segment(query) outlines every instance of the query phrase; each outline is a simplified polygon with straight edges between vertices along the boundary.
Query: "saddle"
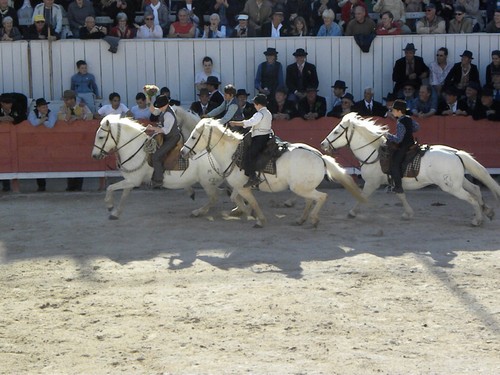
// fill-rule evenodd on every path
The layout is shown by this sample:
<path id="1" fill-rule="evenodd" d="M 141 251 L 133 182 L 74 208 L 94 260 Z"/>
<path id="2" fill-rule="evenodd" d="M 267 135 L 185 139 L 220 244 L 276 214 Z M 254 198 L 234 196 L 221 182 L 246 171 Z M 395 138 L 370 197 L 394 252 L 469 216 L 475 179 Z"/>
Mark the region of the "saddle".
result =
<path id="1" fill-rule="evenodd" d="M 176 146 L 167 153 L 163 161 L 163 166 L 166 171 L 182 171 L 186 170 L 189 166 L 189 159 L 185 159 L 181 156 L 180 151 L 183 146 L 184 142 L 182 135 L 180 139 L 177 143 Z M 154 139 L 156 140 L 156 148 L 152 153 L 148 153 L 148 157 L 147 161 L 150 166 L 153 167 L 152 157 L 155 150 L 160 147 L 163 143 L 163 136 L 159 137 L 157 135 Z"/>
<path id="2" fill-rule="evenodd" d="M 421 158 L 431 147 L 428 145 L 420 145 L 416 143 L 410 147 L 405 156 L 403 163 L 403 177 L 417 178 L 420 170 Z M 390 145 L 385 144 L 380 147 L 379 151 L 380 159 L 380 163 L 383 173 L 390 174 L 390 169 L 392 157 L 394 150 Z"/>
<path id="3" fill-rule="evenodd" d="M 256 162 L 256 168 L 257 172 L 262 173 L 272 174 L 276 175 L 276 160 L 284 154 L 288 149 L 288 143 L 275 136 L 276 135 L 270 133 L 266 148 L 260 154 Z M 239 144 L 233 156 L 233 160 L 240 169 L 245 169 L 244 161 L 244 157 L 251 143 L 251 133 L 247 133 Z"/>

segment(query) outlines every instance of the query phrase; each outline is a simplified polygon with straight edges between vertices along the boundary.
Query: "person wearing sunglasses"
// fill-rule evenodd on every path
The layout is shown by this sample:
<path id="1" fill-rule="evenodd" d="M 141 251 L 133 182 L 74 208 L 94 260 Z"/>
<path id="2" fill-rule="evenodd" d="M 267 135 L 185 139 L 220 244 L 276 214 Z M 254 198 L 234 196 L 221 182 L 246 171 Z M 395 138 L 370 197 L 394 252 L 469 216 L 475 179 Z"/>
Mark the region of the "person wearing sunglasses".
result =
<path id="1" fill-rule="evenodd" d="M 428 3 L 425 8 L 425 16 L 417 22 L 416 27 L 417 34 L 446 34 L 446 23 L 441 17 L 436 14 L 436 5 L 433 3 Z"/>
<path id="2" fill-rule="evenodd" d="M 136 38 L 139 39 L 146 39 L 163 38 L 163 30 L 159 24 L 155 24 L 154 19 L 155 19 L 153 13 L 145 13 L 144 20 L 145 24 L 139 27 Z"/>
<path id="3" fill-rule="evenodd" d="M 451 20 L 449 24 L 448 33 L 453 34 L 472 33 L 473 29 L 473 23 L 471 19 L 466 16 L 466 12 L 464 7 L 460 5 L 455 6 L 454 19 Z"/>
<path id="4" fill-rule="evenodd" d="M 446 77 L 452 68 L 453 67 L 453 63 L 448 62 L 448 50 L 446 47 L 442 47 L 437 50 L 436 55 L 436 60 L 430 63 L 429 67 L 430 71 L 430 83 L 435 92 L 440 95 Z"/>

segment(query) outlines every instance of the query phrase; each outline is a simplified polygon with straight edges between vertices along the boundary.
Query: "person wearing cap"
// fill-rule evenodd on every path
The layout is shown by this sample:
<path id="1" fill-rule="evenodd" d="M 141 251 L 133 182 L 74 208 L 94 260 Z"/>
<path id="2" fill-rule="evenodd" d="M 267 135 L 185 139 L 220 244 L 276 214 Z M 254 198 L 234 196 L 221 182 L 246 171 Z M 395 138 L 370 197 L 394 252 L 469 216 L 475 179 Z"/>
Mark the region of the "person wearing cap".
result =
<path id="1" fill-rule="evenodd" d="M 454 17 L 449 23 L 448 30 L 448 34 L 454 34 L 473 33 L 473 24 L 472 19 L 466 17 L 465 7 L 458 5 L 454 7 Z"/>
<path id="2" fill-rule="evenodd" d="M 396 134 L 392 134 L 388 133 L 386 136 L 388 144 L 392 145 L 395 149 L 392 155 L 390 171 L 394 184 L 393 192 L 400 194 L 404 193 L 402 186 L 402 174 L 403 176 L 402 166 L 407 152 L 410 147 L 416 143 L 412 133 L 419 131 L 419 124 L 406 115 L 407 111 L 407 106 L 404 100 L 396 99 L 392 107 L 392 113 L 397 120 L 396 129 Z"/>
<path id="3" fill-rule="evenodd" d="M 483 118 L 487 119 L 491 121 L 500 121 L 500 101 L 493 101 L 493 94 L 494 96 L 493 90 L 489 87 L 485 87 L 482 91 L 481 97 L 482 111 L 479 118 Z"/>
<path id="4" fill-rule="evenodd" d="M 58 39 L 58 37 L 54 30 L 52 26 L 46 24 L 45 19 L 43 15 L 40 14 L 33 16 L 34 23 L 27 28 L 24 35 L 24 40 L 49 40 L 54 41 Z"/>
<path id="5" fill-rule="evenodd" d="M 224 87 L 224 102 L 211 111 L 207 113 L 204 117 L 209 117 L 217 119 L 221 124 L 225 125 L 232 120 L 239 121 L 243 120 L 243 116 L 242 109 L 239 107 L 237 98 L 236 97 L 236 88 L 231 84 L 229 84 Z"/>
<path id="6" fill-rule="evenodd" d="M 252 103 L 251 104 L 248 100 L 248 96 L 251 95 L 244 89 L 238 89 L 236 93 L 236 98 L 238 102 L 238 105 L 242 112 L 243 116 L 244 119 L 248 119 L 252 117 L 255 113 L 256 112 L 255 108 Z"/>
<path id="7" fill-rule="evenodd" d="M 493 17 L 493 19 L 486 25 L 485 30 L 486 33 L 500 33 L 500 7 L 497 7 L 494 12 Z"/>
<path id="8" fill-rule="evenodd" d="M 196 73 L 195 78 L 195 86 L 198 91 L 202 89 L 202 88 L 206 88 L 206 81 L 209 76 L 213 76 L 220 80 L 220 74 L 213 69 L 213 61 L 211 57 L 205 56 L 202 61 L 203 70 Z"/>
<path id="9" fill-rule="evenodd" d="M 491 62 L 486 68 L 486 78 L 485 85 L 491 87 L 492 87 L 493 82 L 493 78 L 492 78 L 494 74 L 500 74 L 500 50 L 493 50 L 491 53 Z"/>
<path id="10" fill-rule="evenodd" d="M 327 113 L 327 117 L 330 117 L 341 118 L 345 115 L 349 113 L 353 112 L 353 107 L 355 102 L 354 99 L 353 95 L 351 93 L 347 93 L 341 98 L 341 103 L 333 107 L 331 111 Z"/>
<path id="11" fill-rule="evenodd" d="M 319 87 L 319 82 L 316 67 L 315 65 L 306 61 L 306 57 L 308 54 L 303 48 L 299 48 L 292 54 L 295 58 L 296 62 L 287 66 L 285 82 L 289 92 L 289 99 L 295 102 L 306 96 L 306 90 L 308 87 L 315 88 Z"/>
<path id="12" fill-rule="evenodd" d="M 72 90 L 66 90 L 63 94 L 63 98 L 64 104 L 60 108 L 58 114 L 58 120 L 69 122 L 72 122 L 78 120 L 90 120 L 94 118 L 92 113 L 86 104 L 80 101 L 77 101 L 77 93 Z"/>
<path id="13" fill-rule="evenodd" d="M 476 82 L 480 84 L 479 72 L 477 66 L 474 64 L 472 64 L 473 57 L 473 53 L 469 50 L 465 50 L 460 56 L 461 58 L 461 62 L 454 64 L 452 68 L 445 79 L 444 86 L 449 87 L 454 86 L 459 92 L 459 98 L 465 94 L 465 89 L 469 82 Z"/>
<path id="14" fill-rule="evenodd" d="M 99 95 L 98 87 L 96 83 L 95 76 L 92 74 L 88 73 L 88 68 L 87 63 L 83 60 L 78 60 L 76 63 L 77 73 L 71 77 L 71 85 L 70 89 L 76 92 L 78 97 L 85 102 L 93 114 L 96 112 L 95 103 L 95 98 L 100 98 Z"/>
<path id="15" fill-rule="evenodd" d="M 14 41 L 22 39 L 22 36 L 20 32 L 17 27 L 14 26 L 12 17 L 8 16 L 3 18 L 2 23 L 3 28 L 0 28 L 0 40 L 3 41 Z"/>
<path id="16" fill-rule="evenodd" d="M 289 33 L 283 23 L 284 19 L 284 8 L 281 4 L 277 4 L 273 9 L 270 21 L 263 23 L 260 34 L 261 37 L 266 37 L 277 38 L 285 36 Z"/>
<path id="17" fill-rule="evenodd" d="M 326 102 L 326 98 L 318 95 L 318 89 L 314 87 L 308 87 L 306 90 L 306 96 L 299 100 L 297 106 L 297 111 L 299 116 L 306 120 L 315 120 L 325 116 L 327 107 Z"/>
<path id="18" fill-rule="evenodd" d="M 331 86 L 333 94 L 332 107 L 332 108 L 336 106 L 341 104 L 342 98 L 345 94 L 347 88 L 345 81 L 340 80 L 336 80 L 334 84 L 334 85 Z"/>
<path id="19" fill-rule="evenodd" d="M 247 188 L 257 186 L 260 182 L 256 175 L 256 162 L 259 155 L 266 147 L 270 136 L 272 133 L 272 114 L 267 108 L 267 96 L 263 94 L 258 94 L 252 99 L 257 112 L 248 120 L 238 121 L 230 121 L 229 126 L 238 126 L 251 129 L 251 143 L 244 157 L 244 163 L 245 175 L 250 177 L 243 187 Z"/>
<path id="20" fill-rule="evenodd" d="M 54 4 L 54 0 L 43 0 L 43 2 L 35 6 L 33 13 L 33 22 L 35 22 L 35 17 L 41 14 L 44 18 L 46 23 L 54 29 L 54 32 L 58 40 L 61 34 L 62 28 L 63 13 L 63 9 L 59 4 Z"/>
<path id="21" fill-rule="evenodd" d="M 297 111 L 296 104 L 292 101 L 287 99 L 287 91 L 285 87 L 278 87 L 275 92 L 274 98 L 270 100 L 267 107 L 272 114 L 274 120 L 289 120 L 298 116 Z"/>
<path id="22" fill-rule="evenodd" d="M 254 84 L 257 91 L 268 96 L 268 101 L 274 97 L 275 90 L 279 87 L 284 86 L 283 69 L 282 64 L 277 61 L 278 52 L 275 48 L 269 47 L 264 52 L 266 61 L 259 64 L 256 74 Z"/>
<path id="23" fill-rule="evenodd" d="M 438 106 L 438 115 L 447 116 L 452 116 L 456 115 L 461 116 L 467 116 L 467 109 L 463 102 L 462 102 L 457 99 L 460 97 L 460 92 L 456 87 L 451 86 L 444 89 L 444 99 Z"/>
<path id="24" fill-rule="evenodd" d="M 121 12 L 116 15 L 116 26 L 112 27 L 108 35 L 118 38 L 123 39 L 131 39 L 135 38 L 137 29 L 133 28 L 128 25 L 128 18 L 126 14 Z"/>
<path id="25" fill-rule="evenodd" d="M 342 30 L 339 25 L 335 21 L 335 12 L 331 9 L 325 9 L 322 14 L 323 23 L 320 27 L 317 34 L 318 37 L 324 37 L 322 36 L 329 37 L 338 36 L 342 36 Z"/>
<path id="26" fill-rule="evenodd" d="M 261 28 L 264 23 L 268 21 L 272 13 L 272 5 L 270 1 L 266 0 L 247 0 L 245 4 L 243 9 L 243 13 L 248 14 L 249 18 L 248 22 L 251 27 L 255 30 L 257 36 L 261 36 Z"/>
<path id="27" fill-rule="evenodd" d="M 220 92 L 218 88 L 221 82 L 219 80 L 216 76 L 208 76 L 206 81 L 205 83 L 210 95 L 210 101 L 214 102 L 217 106 L 221 105 L 224 101 L 224 97 L 222 93 Z"/>
<path id="28" fill-rule="evenodd" d="M 146 127 L 146 132 L 150 137 L 159 136 L 163 136 L 163 143 L 154 153 L 152 157 L 153 161 L 153 167 L 154 171 L 152 177 L 152 188 L 161 188 L 163 185 L 164 170 L 163 161 L 168 152 L 174 148 L 181 138 L 181 134 L 175 113 L 169 105 L 169 98 L 165 95 L 159 95 L 156 99 L 153 106 L 150 106 L 151 115 L 159 117 L 158 126 L 154 126 L 150 124 Z"/>
<path id="29" fill-rule="evenodd" d="M 440 95 L 446 77 L 454 65 L 447 60 L 448 54 L 448 50 L 446 47 L 442 47 L 437 50 L 436 55 L 436 60 L 430 63 L 429 67 L 430 73 L 429 81 L 432 87 L 437 94 Z"/>
<path id="30" fill-rule="evenodd" d="M 108 98 L 110 103 L 105 105 L 98 109 L 97 113 L 99 119 L 101 119 L 108 115 L 113 114 L 117 114 L 123 117 L 126 116 L 132 116 L 128 108 L 125 104 L 121 103 L 121 98 L 119 94 L 115 92 L 110 93 Z"/>
<path id="31" fill-rule="evenodd" d="M 221 24 L 221 19 L 218 13 L 212 13 L 209 19 L 209 23 L 204 26 L 202 38 L 205 39 L 218 39 L 226 37 L 226 26 Z"/>
<path id="32" fill-rule="evenodd" d="M 92 4 L 89 0 L 75 0 L 68 5 L 67 16 L 71 32 L 75 38 L 79 38 L 79 31 L 81 27 L 85 26 L 85 20 L 87 16 L 95 16 L 95 12 L 94 8 Z"/>
<path id="33" fill-rule="evenodd" d="M 131 107 L 130 112 L 132 116 L 135 120 L 149 120 L 151 115 L 150 110 L 148 106 L 146 95 L 142 92 L 138 92 L 140 93 L 137 93 L 135 99 L 137 104 Z"/>
<path id="34" fill-rule="evenodd" d="M 210 101 L 210 94 L 208 88 L 201 88 L 198 95 L 199 99 L 191 104 L 190 109 L 192 111 L 200 116 L 200 118 L 204 116 L 218 106 L 214 102 Z"/>
<path id="35" fill-rule="evenodd" d="M 57 112 L 51 111 L 47 105 L 51 102 L 47 102 L 44 98 L 40 98 L 36 100 L 34 110 L 30 112 L 28 116 L 28 120 L 32 125 L 36 127 L 42 125 L 43 125 L 47 128 L 53 128 L 57 120 Z"/>
<path id="36" fill-rule="evenodd" d="M 482 117 L 482 113 L 484 110 L 481 101 L 480 97 L 481 89 L 480 85 L 476 82 L 469 82 L 465 90 L 465 96 L 459 99 L 459 101 L 464 108 L 467 116 L 471 116 L 474 120 L 478 120 Z"/>
<path id="37" fill-rule="evenodd" d="M 378 102 L 373 99 L 374 95 L 373 88 L 369 87 L 364 89 L 363 100 L 356 102 L 353 108 L 353 111 L 358 113 L 361 116 L 368 116 L 370 117 L 375 116 L 380 117 L 384 117 L 386 110 L 382 103 Z"/>
<path id="38" fill-rule="evenodd" d="M 446 21 L 436 14 L 436 5 L 433 3 L 428 3 L 425 7 L 425 13 L 424 17 L 417 21 L 416 26 L 416 30 L 417 34 L 446 34 Z"/>
<path id="39" fill-rule="evenodd" d="M 413 43 L 408 43 L 403 50 L 404 52 L 404 56 L 396 61 L 393 68 L 392 79 L 394 82 L 394 94 L 401 97 L 403 85 L 407 82 L 414 82 L 415 86 L 419 87 L 423 79 L 427 78 L 429 74 L 429 69 L 422 57 L 418 56 L 415 54 L 417 50 Z"/>
<path id="40" fill-rule="evenodd" d="M 242 13 L 237 16 L 237 19 L 238 23 L 233 30 L 231 36 L 233 38 L 239 38 L 256 37 L 256 33 L 254 27 L 250 25 L 248 21 L 250 17 L 246 14 Z"/>
<path id="41" fill-rule="evenodd" d="M 436 93 L 433 93 L 432 86 L 424 84 L 419 87 L 418 97 L 414 99 L 412 103 L 408 106 L 410 110 L 412 115 L 422 118 L 431 117 L 437 113 L 438 103 L 438 98 Z"/>

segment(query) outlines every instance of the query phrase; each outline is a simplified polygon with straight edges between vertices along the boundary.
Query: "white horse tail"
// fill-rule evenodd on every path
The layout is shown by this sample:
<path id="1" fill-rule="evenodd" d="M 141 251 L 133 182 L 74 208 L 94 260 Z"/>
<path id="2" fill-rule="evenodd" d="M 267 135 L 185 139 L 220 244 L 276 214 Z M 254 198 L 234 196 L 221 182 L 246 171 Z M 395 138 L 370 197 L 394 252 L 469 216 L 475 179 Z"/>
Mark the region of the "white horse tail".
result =
<path id="1" fill-rule="evenodd" d="M 351 176 L 347 173 L 345 169 L 341 167 L 333 157 L 326 155 L 322 155 L 322 158 L 325 164 L 327 177 L 331 180 L 334 180 L 338 182 L 354 196 L 358 201 L 363 202 L 367 202 L 366 198 L 362 194 L 362 192 Z"/>
<path id="2" fill-rule="evenodd" d="M 475 178 L 481 182 L 488 187 L 493 194 L 497 201 L 500 197 L 500 186 L 496 182 L 490 175 L 484 166 L 474 159 L 472 155 L 464 151 L 458 151 L 456 153 L 463 163 L 467 171 Z"/>

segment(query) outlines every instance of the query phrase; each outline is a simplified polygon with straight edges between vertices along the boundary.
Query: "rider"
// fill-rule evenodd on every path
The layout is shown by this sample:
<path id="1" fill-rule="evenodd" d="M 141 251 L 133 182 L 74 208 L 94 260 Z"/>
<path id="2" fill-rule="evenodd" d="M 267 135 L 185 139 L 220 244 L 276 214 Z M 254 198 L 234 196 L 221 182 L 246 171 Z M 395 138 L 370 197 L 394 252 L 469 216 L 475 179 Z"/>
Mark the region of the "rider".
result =
<path id="1" fill-rule="evenodd" d="M 406 154 L 408 150 L 415 142 L 413 137 L 413 133 L 419 130 L 419 124 L 406 115 L 407 110 L 407 106 L 404 100 L 399 99 L 394 101 L 391 111 L 394 116 L 397 120 L 397 125 L 396 134 L 387 134 L 387 138 L 388 142 L 394 145 L 396 149 L 392 155 L 391 170 L 391 175 L 394 181 L 394 187 L 393 191 L 398 194 L 404 193 L 402 186 L 402 165 Z"/>
<path id="2" fill-rule="evenodd" d="M 239 107 L 237 98 L 236 97 L 236 88 L 231 84 L 229 84 L 224 87 L 224 101 L 217 107 L 212 110 L 202 117 L 214 117 L 218 118 L 221 123 L 225 125 L 227 123 L 232 120 L 239 121 L 244 120 L 242 109 Z"/>
<path id="3" fill-rule="evenodd" d="M 149 124 L 146 129 L 146 133 L 150 136 L 161 134 L 163 137 L 163 143 L 155 152 L 152 157 L 154 170 L 152 178 L 152 184 L 153 188 L 160 188 L 163 184 L 163 178 L 164 172 L 163 161 L 164 157 L 170 150 L 174 148 L 180 139 L 181 134 L 177 124 L 177 119 L 175 113 L 169 105 L 170 101 L 168 96 L 164 95 L 159 95 L 156 99 L 153 106 L 150 106 L 150 112 L 155 116 L 159 116 L 158 126 L 153 126 Z"/>
<path id="4" fill-rule="evenodd" d="M 247 188 L 248 187 L 257 186 L 260 182 L 256 175 L 256 163 L 258 155 L 265 149 L 270 135 L 272 131 L 271 127 L 272 123 L 272 115 L 267 108 L 267 96 L 264 94 L 258 94 L 252 99 L 256 110 L 257 111 L 250 119 L 241 121 L 230 121 L 230 126 L 240 126 L 246 128 L 251 128 L 251 132 L 252 140 L 249 148 L 245 156 L 245 173 L 249 178 L 243 187 Z"/>

